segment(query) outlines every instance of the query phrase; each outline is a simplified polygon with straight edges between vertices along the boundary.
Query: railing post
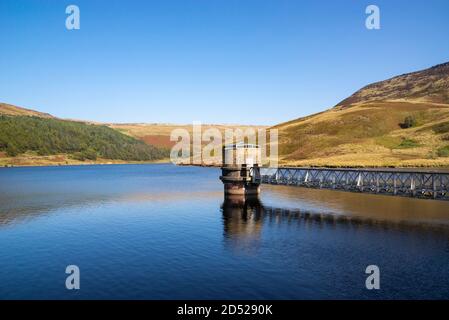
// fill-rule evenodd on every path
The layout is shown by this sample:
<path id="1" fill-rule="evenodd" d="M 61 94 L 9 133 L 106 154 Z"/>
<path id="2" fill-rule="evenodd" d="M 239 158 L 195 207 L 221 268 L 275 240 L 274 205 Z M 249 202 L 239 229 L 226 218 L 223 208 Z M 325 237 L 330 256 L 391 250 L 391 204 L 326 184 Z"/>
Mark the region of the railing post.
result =
<path id="1" fill-rule="evenodd" d="M 379 193 L 380 192 L 379 181 L 379 174 L 381 173 L 376 173 L 376 193 Z"/>
<path id="2" fill-rule="evenodd" d="M 359 187 L 360 191 L 363 191 L 363 179 L 362 174 L 360 171 L 358 176 L 357 183 L 357 187 Z"/>
<path id="3" fill-rule="evenodd" d="M 432 174 L 432 195 L 435 200 L 437 197 L 437 192 L 436 183 L 435 174 Z"/>
<path id="4" fill-rule="evenodd" d="M 332 188 L 335 189 L 336 187 L 336 173 L 335 171 L 331 173 L 332 175 Z"/>
<path id="5" fill-rule="evenodd" d="M 394 173 L 393 176 L 393 194 L 396 195 L 397 195 L 397 180 L 396 173 Z"/>

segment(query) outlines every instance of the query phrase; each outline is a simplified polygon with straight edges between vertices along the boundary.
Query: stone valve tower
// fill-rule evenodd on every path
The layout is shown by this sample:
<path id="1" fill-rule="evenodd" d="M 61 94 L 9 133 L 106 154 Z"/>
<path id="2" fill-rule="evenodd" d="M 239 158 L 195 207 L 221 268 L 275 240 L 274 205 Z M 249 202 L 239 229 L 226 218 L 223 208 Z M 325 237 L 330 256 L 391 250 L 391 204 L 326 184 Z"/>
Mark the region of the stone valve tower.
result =
<path id="1" fill-rule="evenodd" d="M 253 144 L 237 143 L 223 146 L 222 155 L 223 155 L 222 174 L 220 178 L 224 185 L 224 190 L 225 196 L 235 196 L 258 197 L 260 190 L 260 184 L 261 180 L 260 176 L 261 152 L 259 145 Z"/>

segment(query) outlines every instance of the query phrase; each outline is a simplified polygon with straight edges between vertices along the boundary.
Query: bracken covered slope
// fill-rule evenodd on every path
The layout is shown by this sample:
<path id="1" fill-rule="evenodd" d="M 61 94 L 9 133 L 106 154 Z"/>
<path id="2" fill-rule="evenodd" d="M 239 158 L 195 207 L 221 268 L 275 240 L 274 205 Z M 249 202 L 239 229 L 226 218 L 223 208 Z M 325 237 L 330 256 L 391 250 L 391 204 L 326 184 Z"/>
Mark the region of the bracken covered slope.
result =
<path id="1" fill-rule="evenodd" d="M 449 62 L 428 69 L 403 75 L 366 86 L 332 108 L 318 114 L 294 120 L 275 126 L 279 131 L 279 151 L 282 165 L 343 166 L 449 166 Z"/>
<path id="2" fill-rule="evenodd" d="M 382 100 L 383 101 L 387 100 L 392 101 L 405 101 L 424 102 L 442 104 L 449 104 L 449 62 L 420 71 L 402 75 L 383 81 L 371 84 L 363 88 L 352 95 L 348 98 L 337 104 L 337 108 L 344 108 L 359 104 Z"/>
<path id="3" fill-rule="evenodd" d="M 53 116 L 47 113 L 40 112 L 33 110 L 20 107 L 9 104 L 4 103 L 0 103 L 0 115 L 21 116 L 34 116 L 44 118 L 54 118 Z"/>

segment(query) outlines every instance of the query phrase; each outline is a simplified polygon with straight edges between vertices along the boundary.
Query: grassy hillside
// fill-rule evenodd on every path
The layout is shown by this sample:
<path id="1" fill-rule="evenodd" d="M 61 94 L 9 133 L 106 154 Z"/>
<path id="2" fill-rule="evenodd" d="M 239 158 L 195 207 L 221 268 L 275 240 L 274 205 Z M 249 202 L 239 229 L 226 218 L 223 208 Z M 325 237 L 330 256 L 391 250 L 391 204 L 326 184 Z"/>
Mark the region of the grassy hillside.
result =
<path id="1" fill-rule="evenodd" d="M 0 151 L 6 157 L 15 157 L 25 153 L 33 153 L 40 156 L 45 156 L 59 154 L 69 154 L 71 158 L 78 160 L 95 160 L 99 157 L 104 159 L 134 161 L 145 161 L 161 159 L 168 156 L 168 150 L 163 149 L 148 145 L 141 141 L 123 134 L 106 126 L 95 125 L 79 122 L 31 116 L 14 116 L 0 115 Z"/>
<path id="2" fill-rule="evenodd" d="M 173 130 L 178 129 L 186 129 L 192 137 L 192 125 L 160 124 L 108 124 L 108 126 L 119 131 L 153 145 L 160 147 L 170 148 L 177 142 L 173 141 L 170 141 L 170 135 Z M 262 128 L 268 128 L 264 126 L 234 125 L 224 125 L 202 124 L 202 131 L 204 132 L 210 128 L 217 128 L 222 133 L 223 137 L 226 129 L 237 129 L 245 130 L 252 127 L 257 133 L 257 129 Z"/>
<path id="3" fill-rule="evenodd" d="M 393 78 L 368 85 L 341 102 L 335 107 L 339 108 L 344 108 L 376 101 L 392 101 L 417 102 L 435 104 L 449 104 L 449 62 L 427 69 L 398 76 Z"/>
<path id="4" fill-rule="evenodd" d="M 104 124 L 91 122 L 63 120 L 44 113 L 7 104 L 0 103 L 0 165 L 41 165 L 64 164 L 79 164 L 84 162 L 109 163 L 119 163 L 139 161 L 154 161 L 160 159 L 167 160 L 169 156 L 169 149 L 177 142 L 169 140 L 171 132 L 176 129 L 185 129 L 192 135 L 192 125 L 129 123 L 131 124 Z M 217 128 L 223 133 L 228 129 L 266 128 L 262 126 L 221 125 L 203 124 L 202 128 L 203 132 L 210 128 Z"/>
<path id="5" fill-rule="evenodd" d="M 276 126 L 279 131 L 279 151 L 282 165 L 345 166 L 449 166 L 449 62 L 426 70 L 400 76 L 365 87 L 341 102 L 336 107 L 315 115 L 290 121 Z"/>
<path id="6" fill-rule="evenodd" d="M 4 103 L 0 103 L 0 115 L 22 116 L 34 116 L 44 118 L 54 118 L 53 116 L 47 113 L 44 113 L 33 110 L 20 107 Z"/>

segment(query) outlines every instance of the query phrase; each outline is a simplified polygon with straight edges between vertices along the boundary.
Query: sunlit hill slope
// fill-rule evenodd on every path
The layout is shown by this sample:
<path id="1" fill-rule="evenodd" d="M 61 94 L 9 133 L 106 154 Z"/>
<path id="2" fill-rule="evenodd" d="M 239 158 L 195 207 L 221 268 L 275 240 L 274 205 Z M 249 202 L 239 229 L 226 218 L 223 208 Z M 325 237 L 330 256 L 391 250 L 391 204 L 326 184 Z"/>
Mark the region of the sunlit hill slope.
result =
<path id="1" fill-rule="evenodd" d="M 284 165 L 341 166 L 449 166 L 449 62 L 424 70 L 402 75 L 366 86 L 332 108 L 324 112 L 284 123 L 275 126 L 279 131 L 279 150 L 281 157 L 280 163 Z"/>
<path id="2" fill-rule="evenodd" d="M 147 144 L 140 140 L 129 136 L 106 126 L 84 122 L 59 119 L 47 114 L 6 104 L 0 104 L 0 165 L 38 165 L 91 163 L 149 161 L 155 161 L 167 158 L 169 153 L 168 149 L 160 148 Z"/>

